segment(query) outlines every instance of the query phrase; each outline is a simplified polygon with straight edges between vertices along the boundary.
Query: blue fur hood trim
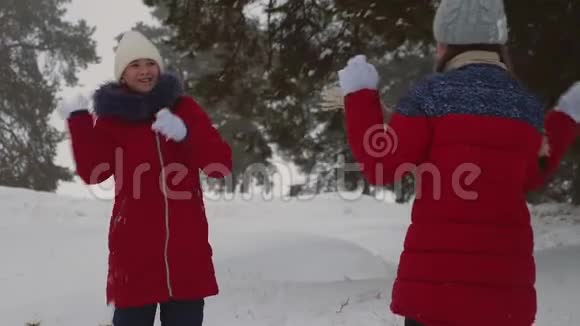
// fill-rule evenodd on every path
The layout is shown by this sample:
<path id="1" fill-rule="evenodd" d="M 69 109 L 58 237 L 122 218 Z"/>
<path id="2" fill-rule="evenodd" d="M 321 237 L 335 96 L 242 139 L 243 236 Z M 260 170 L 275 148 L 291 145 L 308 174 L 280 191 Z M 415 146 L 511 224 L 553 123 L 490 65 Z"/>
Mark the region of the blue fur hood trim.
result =
<path id="1" fill-rule="evenodd" d="M 142 94 L 131 91 L 124 86 L 117 82 L 108 83 L 102 86 L 95 92 L 93 97 L 95 110 L 95 114 L 99 117 L 112 117 L 130 121 L 145 121 L 153 119 L 156 113 L 164 108 L 172 108 L 184 93 L 182 84 L 178 78 L 170 74 L 162 74 L 159 79 L 158 83 L 152 91 L 146 94 Z"/>

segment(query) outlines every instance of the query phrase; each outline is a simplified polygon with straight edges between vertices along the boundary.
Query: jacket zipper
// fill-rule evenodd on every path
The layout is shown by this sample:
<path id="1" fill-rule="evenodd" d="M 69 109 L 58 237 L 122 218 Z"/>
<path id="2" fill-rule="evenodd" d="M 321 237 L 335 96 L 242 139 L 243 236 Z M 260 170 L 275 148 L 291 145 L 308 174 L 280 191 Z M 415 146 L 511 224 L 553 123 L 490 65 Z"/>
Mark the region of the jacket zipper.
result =
<path id="1" fill-rule="evenodd" d="M 167 188 L 165 170 L 164 165 L 164 160 L 161 148 L 161 143 L 158 132 L 156 135 L 156 140 L 158 155 L 160 161 L 161 167 L 161 175 L 163 187 L 162 190 L 164 198 L 165 206 L 165 226 L 166 234 L 164 252 L 164 259 L 165 265 L 167 286 L 169 293 L 170 298 L 173 297 L 173 293 L 171 285 L 170 276 L 170 270 L 168 258 L 168 250 L 170 234 L 169 223 L 169 206 L 167 195 Z"/>

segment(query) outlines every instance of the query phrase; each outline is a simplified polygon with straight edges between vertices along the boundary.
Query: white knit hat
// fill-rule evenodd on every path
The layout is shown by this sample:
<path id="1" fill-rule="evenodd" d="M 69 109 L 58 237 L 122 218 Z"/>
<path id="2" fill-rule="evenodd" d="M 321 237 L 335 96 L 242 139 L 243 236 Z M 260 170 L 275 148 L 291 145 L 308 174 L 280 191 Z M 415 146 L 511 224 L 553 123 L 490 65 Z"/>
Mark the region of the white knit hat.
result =
<path id="1" fill-rule="evenodd" d="M 116 80 L 120 80 L 127 66 L 132 62 L 139 59 L 149 59 L 155 61 L 160 68 L 161 72 L 163 71 L 163 60 L 159 51 L 152 42 L 147 39 L 144 35 L 136 31 L 127 31 L 123 36 L 116 50 L 115 65 L 115 71 L 114 71 Z"/>
<path id="2" fill-rule="evenodd" d="M 469 44 L 499 44 L 504 45 L 508 39 L 508 25 L 503 0 L 443 0 L 438 9 L 434 21 L 434 32 L 436 41 L 440 43 L 456 45 Z"/>

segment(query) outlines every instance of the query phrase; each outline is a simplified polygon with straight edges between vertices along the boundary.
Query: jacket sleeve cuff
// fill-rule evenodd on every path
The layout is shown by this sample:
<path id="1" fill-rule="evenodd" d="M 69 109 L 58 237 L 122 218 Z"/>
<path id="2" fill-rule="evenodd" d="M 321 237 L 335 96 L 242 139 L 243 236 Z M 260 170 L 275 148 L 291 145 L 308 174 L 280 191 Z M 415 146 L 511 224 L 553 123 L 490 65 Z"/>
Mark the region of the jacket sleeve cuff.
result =
<path id="1" fill-rule="evenodd" d="M 90 113 L 89 110 L 85 109 L 80 109 L 82 110 L 77 110 L 70 113 L 69 118 L 69 119 L 74 117 L 76 116 L 85 115 L 83 114 L 88 114 Z"/>

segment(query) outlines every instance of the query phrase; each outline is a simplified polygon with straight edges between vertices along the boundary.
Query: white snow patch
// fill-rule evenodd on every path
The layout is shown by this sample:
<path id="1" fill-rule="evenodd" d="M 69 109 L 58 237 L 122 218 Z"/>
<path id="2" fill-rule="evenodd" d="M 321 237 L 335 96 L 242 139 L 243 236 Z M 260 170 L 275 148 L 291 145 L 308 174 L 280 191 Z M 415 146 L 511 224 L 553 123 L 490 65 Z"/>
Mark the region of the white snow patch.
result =
<path id="1" fill-rule="evenodd" d="M 346 201 L 335 195 L 327 195 L 305 200 L 252 200 L 208 201 L 207 208 L 217 274 L 221 290 L 221 295 L 207 299 L 206 325 L 294 326 L 361 325 L 369 326 L 402 325 L 402 318 L 392 315 L 388 309 L 391 288 L 409 219 L 411 206 L 390 204 L 366 197 L 355 201 Z M 2 260 L 0 271 L 0 317 L 3 325 L 23 325 L 27 321 L 38 320 L 45 326 L 99 325 L 109 323 L 113 309 L 104 305 L 107 263 L 107 230 L 111 202 L 70 198 L 18 189 L 0 188 L 0 256 Z M 539 310 L 537 326 L 580 325 L 577 303 L 580 298 L 580 215 L 578 210 L 561 204 L 532 207 L 537 249 Z"/>

